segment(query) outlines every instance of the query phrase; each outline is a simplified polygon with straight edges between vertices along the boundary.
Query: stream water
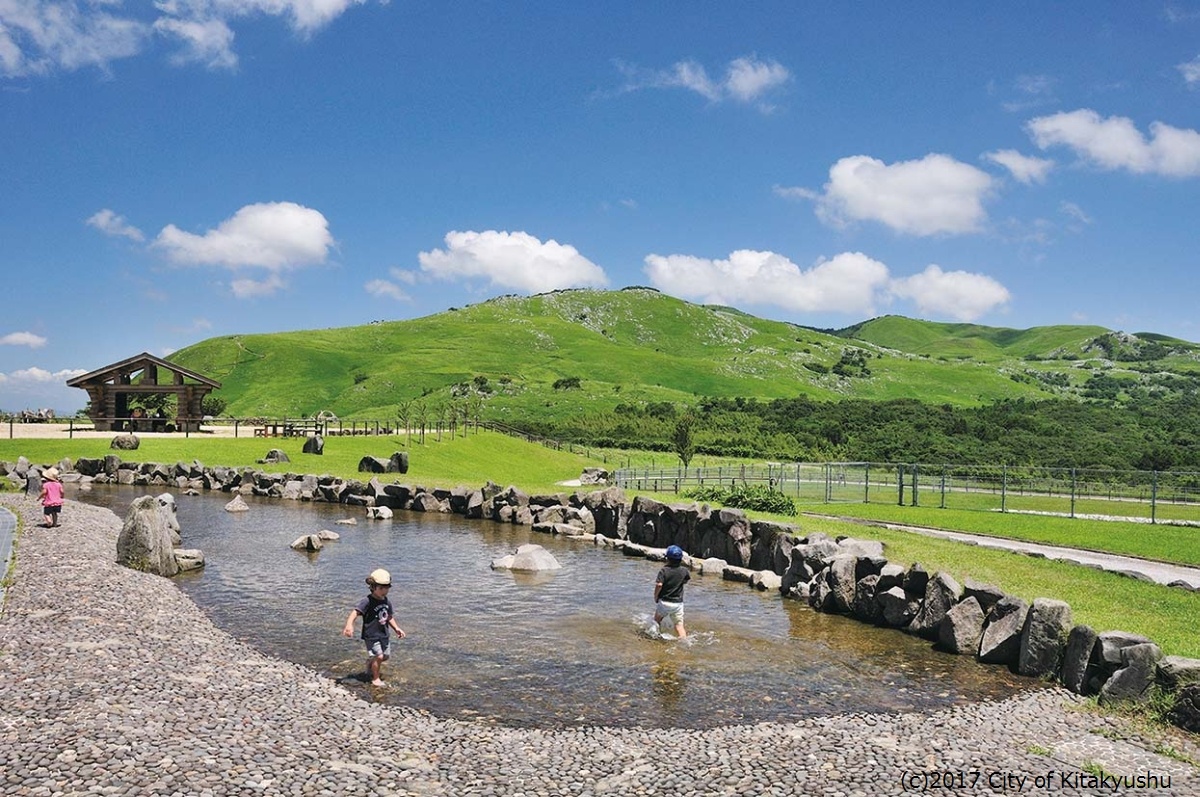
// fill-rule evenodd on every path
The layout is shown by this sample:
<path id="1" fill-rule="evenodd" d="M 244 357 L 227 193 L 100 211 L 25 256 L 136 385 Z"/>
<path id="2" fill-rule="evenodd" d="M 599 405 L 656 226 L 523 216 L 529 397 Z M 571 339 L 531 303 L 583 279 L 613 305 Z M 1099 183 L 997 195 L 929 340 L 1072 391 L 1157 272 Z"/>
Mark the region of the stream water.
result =
<path id="1" fill-rule="evenodd" d="M 1007 696 L 1038 683 L 965 658 L 933 651 L 929 642 L 839 616 L 814 612 L 804 604 L 711 577 L 694 576 L 684 595 L 689 641 L 663 641 L 650 635 L 653 584 L 658 564 L 590 544 L 535 533 L 527 528 L 444 515 L 400 512 L 390 521 L 367 521 L 359 508 L 249 497 L 250 512 L 225 513 L 228 494 L 176 495 L 184 547 L 203 549 L 208 567 L 174 580 L 218 626 L 258 649 L 345 681 L 366 699 L 421 707 L 441 716 L 546 728 L 576 725 L 624 725 L 699 728 L 847 711 L 903 711 Z M 408 638 L 393 642 L 393 658 L 382 667 L 388 686 L 376 689 L 357 680 L 366 658 L 360 641 L 339 635 L 348 611 L 366 592 L 365 575 L 379 566 L 393 573 L 391 599 Z M 536 575 L 490 570 L 489 563 L 526 542 L 540 543 L 560 561 L 562 570 Z M 123 518 L 133 498 L 163 491 L 98 485 L 89 491 L 71 490 L 67 497 L 110 508 Z M 323 529 L 336 530 L 342 537 L 314 555 L 290 550 L 294 538 Z M 357 518 L 357 525 L 335 524 L 345 518 Z"/>

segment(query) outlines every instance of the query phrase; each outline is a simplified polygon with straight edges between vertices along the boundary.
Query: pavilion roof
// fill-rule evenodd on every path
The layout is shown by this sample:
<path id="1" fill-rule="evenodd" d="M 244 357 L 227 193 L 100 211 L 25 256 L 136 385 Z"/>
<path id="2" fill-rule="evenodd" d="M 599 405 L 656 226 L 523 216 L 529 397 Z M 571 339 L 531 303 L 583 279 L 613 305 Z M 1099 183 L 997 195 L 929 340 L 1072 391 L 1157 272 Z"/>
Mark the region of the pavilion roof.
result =
<path id="1" fill-rule="evenodd" d="M 71 387 L 84 387 L 90 384 L 101 383 L 117 379 L 120 375 L 130 374 L 151 365 L 216 389 L 221 387 L 220 383 L 194 371 L 162 359 L 146 352 L 134 356 L 68 380 L 66 384 Z"/>

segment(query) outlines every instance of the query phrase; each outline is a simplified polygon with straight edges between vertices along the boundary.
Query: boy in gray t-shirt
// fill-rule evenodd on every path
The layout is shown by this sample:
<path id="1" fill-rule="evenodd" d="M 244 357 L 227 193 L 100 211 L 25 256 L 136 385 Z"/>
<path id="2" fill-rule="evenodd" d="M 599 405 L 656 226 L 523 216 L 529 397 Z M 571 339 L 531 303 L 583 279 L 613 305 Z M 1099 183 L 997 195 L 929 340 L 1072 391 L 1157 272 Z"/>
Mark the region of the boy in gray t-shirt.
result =
<path id="1" fill-rule="evenodd" d="M 681 639 L 686 637 L 687 633 L 683 623 L 683 594 L 684 586 L 690 579 L 690 572 L 682 566 L 683 551 L 678 545 L 670 545 L 666 551 L 667 563 L 658 573 L 655 583 L 654 596 L 656 604 L 655 619 L 656 626 L 660 628 L 664 619 L 670 619 L 674 627 L 676 636 Z"/>
<path id="2" fill-rule="evenodd" d="M 392 605 L 388 597 L 391 584 L 391 577 L 387 570 L 377 569 L 367 577 L 366 582 L 370 591 L 349 613 L 342 632 L 345 637 L 352 637 L 356 618 L 362 616 L 361 635 L 369 655 L 367 666 L 368 676 L 374 686 L 385 686 L 380 673 L 381 664 L 389 658 L 391 652 L 389 628 L 395 631 L 398 638 L 403 639 L 406 635 L 395 619 Z"/>

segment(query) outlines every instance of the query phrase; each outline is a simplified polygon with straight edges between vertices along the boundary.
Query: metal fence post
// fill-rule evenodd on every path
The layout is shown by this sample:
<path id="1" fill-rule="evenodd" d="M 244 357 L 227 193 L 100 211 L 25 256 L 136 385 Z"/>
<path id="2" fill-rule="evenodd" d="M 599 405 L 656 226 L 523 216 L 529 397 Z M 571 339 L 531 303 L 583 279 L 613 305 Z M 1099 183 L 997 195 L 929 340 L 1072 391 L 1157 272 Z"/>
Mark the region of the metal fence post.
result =
<path id="1" fill-rule="evenodd" d="M 1077 486 L 1077 481 L 1076 470 L 1073 466 L 1071 469 L 1071 492 L 1070 517 L 1075 518 L 1075 509 Z"/>
<path id="2" fill-rule="evenodd" d="M 919 506 L 919 465 L 914 463 L 912 473 L 912 486 L 911 491 L 912 499 L 911 506 Z"/>
<path id="3" fill-rule="evenodd" d="M 904 506 L 904 500 L 903 496 L 904 492 L 904 464 L 898 464 L 898 476 L 897 480 L 898 490 L 898 506 Z"/>
<path id="4" fill-rule="evenodd" d="M 1002 465 L 1001 505 L 1001 512 L 1006 512 L 1007 475 L 1007 464 Z"/>
<path id="5" fill-rule="evenodd" d="M 1151 522 L 1152 524 L 1156 523 L 1156 510 L 1157 488 L 1157 469 L 1152 472 L 1151 501 Z"/>
<path id="6" fill-rule="evenodd" d="M 943 465 L 940 482 L 940 508 L 944 509 L 946 506 L 946 470 L 948 466 Z"/>

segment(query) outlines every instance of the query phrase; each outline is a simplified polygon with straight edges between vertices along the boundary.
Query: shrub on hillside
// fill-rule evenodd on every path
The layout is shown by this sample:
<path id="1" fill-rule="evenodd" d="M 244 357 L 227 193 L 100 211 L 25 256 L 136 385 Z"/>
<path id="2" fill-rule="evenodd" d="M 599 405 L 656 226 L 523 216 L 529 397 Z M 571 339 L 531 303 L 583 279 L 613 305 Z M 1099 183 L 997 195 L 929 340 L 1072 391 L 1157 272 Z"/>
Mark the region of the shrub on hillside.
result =
<path id="1" fill-rule="evenodd" d="M 736 485 L 732 488 L 712 487 L 699 487 L 684 491 L 683 495 L 694 500 L 730 507 L 790 516 L 798 515 L 794 500 L 764 485 Z"/>

